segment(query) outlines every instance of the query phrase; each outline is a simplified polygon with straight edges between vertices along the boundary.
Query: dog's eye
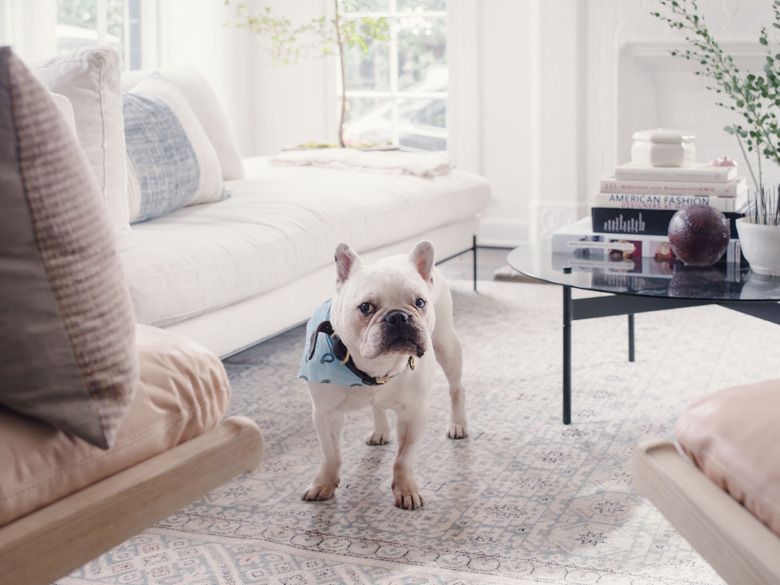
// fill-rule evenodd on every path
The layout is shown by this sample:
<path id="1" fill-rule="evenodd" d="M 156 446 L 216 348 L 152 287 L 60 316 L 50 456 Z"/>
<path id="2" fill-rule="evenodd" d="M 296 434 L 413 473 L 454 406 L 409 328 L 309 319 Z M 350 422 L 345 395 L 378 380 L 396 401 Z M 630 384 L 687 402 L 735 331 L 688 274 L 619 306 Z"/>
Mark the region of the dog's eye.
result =
<path id="1" fill-rule="evenodd" d="M 368 315 L 372 313 L 374 311 L 374 307 L 371 303 L 367 302 L 363 302 L 359 307 L 359 309 L 364 315 Z"/>
<path id="2" fill-rule="evenodd" d="M 415 304 L 419 309 L 423 309 L 426 305 L 426 301 L 424 299 L 420 298 L 418 298 L 417 300 L 416 298 Z"/>

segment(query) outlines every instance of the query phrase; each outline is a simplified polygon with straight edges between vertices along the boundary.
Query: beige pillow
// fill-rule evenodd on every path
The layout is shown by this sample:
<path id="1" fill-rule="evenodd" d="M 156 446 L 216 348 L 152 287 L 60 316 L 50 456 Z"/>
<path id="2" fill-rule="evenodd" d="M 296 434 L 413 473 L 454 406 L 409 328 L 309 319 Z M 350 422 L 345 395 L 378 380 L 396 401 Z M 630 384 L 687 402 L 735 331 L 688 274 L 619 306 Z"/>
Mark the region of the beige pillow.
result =
<path id="1" fill-rule="evenodd" d="M 780 426 L 776 420 L 780 411 L 780 380 L 775 379 L 752 384 L 725 389 L 704 397 L 686 409 L 676 422 L 675 433 L 680 448 L 710 479 L 740 502 L 780 536 Z"/>
<path id="2" fill-rule="evenodd" d="M 93 483 L 196 437 L 213 428 L 219 423 L 229 404 L 230 387 L 224 367 L 216 355 L 194 342 L 176 334 L 140 324 L 136 331 L 137 349 L 141 373 L 137 393 L 111 449 L 104 451 L 39 421 L 16 414 L 0 406 L 0 445 L 14 445 L 0 450 L 0 526 Z"/>
<path id="3" fill-rule="evenodd" d="M 135 390 L 138 374 L 134 342 L 135 325 L 130 296 L 120 262 L 116 239 L 94 175 L 84 153 L 50 95 L 8 46 L 0 49 L 0 193 L 3 211 L 0 217 L 0 326 L 0 402 L 15 410 L 43 420 L 103 448 L 110 446 Z"/>
<path id="4" fill-rule="evenodd" d="M 51 91 L 67 97 L 73 108 L 79 142 L 84 150 L 103 194 L 106 206 L 122 250 L 129 248 L 133 242 L 129 224 L 126 191 L 125 145 L 120 82 L 120 64 L 119 57 L 115 50 L 104 47 L 87 47 L 32 65 L 33 74 Z"/>

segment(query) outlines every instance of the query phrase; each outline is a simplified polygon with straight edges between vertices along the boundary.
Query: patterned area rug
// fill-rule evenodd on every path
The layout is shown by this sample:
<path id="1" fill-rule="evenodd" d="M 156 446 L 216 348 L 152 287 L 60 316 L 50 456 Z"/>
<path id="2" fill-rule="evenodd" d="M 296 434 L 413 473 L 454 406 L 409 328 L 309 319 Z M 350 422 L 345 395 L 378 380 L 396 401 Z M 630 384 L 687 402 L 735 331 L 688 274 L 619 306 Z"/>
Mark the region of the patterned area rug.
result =
<path id="1" fill-rule="evenodd" d="M 369 410 L 347 416 L 342 483 L 332 501 L 308 504 L 298 498 L 321 461 L 306 388 L 296 375 L 304 341 L 301 327 L 226 361 L 234 391 L 231 412 L 251 416 L 263 431 L 268 449 L 258 471 L 240 476 L 60 581 L 61 585 L 101 583 L 230 585 L 245 584 L 393 584 L 627 584 L 639 585 L 720 584 L 721 580 L 649 503 L 633 492 L 629 459 L 636 444 L 648 438 L 671 437 L 674 420 L 684 406 L 703 394 L 725 386 L 780 376 L 775 349 L 780 330 L 774 325 L 718 307 L 696 307 L 636 316 L 636 363 L 627 362 L 626 317 L 585 320 L 574 323 L 573 425 L 561 424 L 561 292 L 551 285 L 480 282 L 480 294 L 471 293 L 469 282 L 454 282 L 455 319 L 465 351 L 470 437 L 460 442 L 446 439 L 447 395 L 443 374 L 438 375 L 430 424 L 417 456 L 416 474 L 427 504 L 420 511 L 404 511 L 394 508 L 390 485 L 395 444 L 371 448 L 362 441 L 372 428 Z"/>

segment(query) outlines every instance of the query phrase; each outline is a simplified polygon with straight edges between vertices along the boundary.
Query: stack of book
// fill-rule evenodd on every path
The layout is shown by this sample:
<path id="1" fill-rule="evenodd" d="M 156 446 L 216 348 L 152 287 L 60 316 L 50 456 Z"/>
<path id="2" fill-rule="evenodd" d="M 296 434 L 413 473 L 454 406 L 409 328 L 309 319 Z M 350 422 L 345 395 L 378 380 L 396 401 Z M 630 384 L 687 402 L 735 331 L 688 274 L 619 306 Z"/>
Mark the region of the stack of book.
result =
<path id="1" fill-rule="evenodd" d="M 685 206 L 695 204 L 709 205 L 723 212 L 736 212 L 736 199 L 747 193 L 747 183 L 745 178 L 737 175 L 737 166 L 715 166 L 709 163 L 697 163 L 683 167 L 644 167 L 631 163 L 616 167 L 615 176 L 601 181 L 600 189 L 595 198 L 594 207 L 615 208 L 667 210 L 677 210 Z"/>
<path id="2" fill-rule="evenodd" d="M 736 236 L 735 219 L 742 216 L 737 211 L 737 200 L 747 193 L 746 179 L 737 175 L 737 166 L 718 166 L 702 163 L 681 167 L 644 167 L 629 163 L 617 167 L 613 178 L 602 180 L 591 213 L 594 231 L 608 233 L 632 233 L 652 235 L 666 235 L 671 216 L 683 207 L 695 204 L 709 205 L 725 214 L 732 222 L 732 232 Z"/>
<path id="3" fill-rule="evenodd" d="M 602 180 L 590 216 L 553 233 L 553 251 L 593 255 L 600 250 L 616 259 L 635 259 L 646 257 L 671 260 L 674 256 L 668 241 L 668 228 L 671 218 L 680 209 L 693 204 L 709 205 L 722 212 L 730 220 L 732 238 L 723 261 L 739 261 L 741 255 L 735 222 L 743 214 L 738 212 L 738 202 L 747 192 L 746 178 L 737 175 L 737 166 L 718 166 L 708 163 L 696 163 L 682 167 L 651 167 L 628 163 L 615 168 L 615 177 Z"/>

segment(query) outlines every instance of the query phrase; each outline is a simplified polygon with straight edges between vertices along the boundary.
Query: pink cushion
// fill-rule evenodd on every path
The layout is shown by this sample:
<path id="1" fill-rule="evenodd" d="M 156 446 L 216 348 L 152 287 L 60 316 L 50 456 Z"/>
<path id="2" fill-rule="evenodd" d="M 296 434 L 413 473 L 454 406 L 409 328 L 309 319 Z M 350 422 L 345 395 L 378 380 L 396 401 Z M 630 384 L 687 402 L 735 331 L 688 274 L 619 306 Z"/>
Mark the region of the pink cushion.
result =
<path id="1" fill-rule="evenodd" d="M 108 450 L 101 449 L 37 419 L 0 407 L 0 496 L 0 526 L 106 477 L 187 441 L 215 427 L 222 418 L 230 400 L 230 387 L 224 367 L 216 355 L 196 343 L 176 334 L 144 325 L 137 325 L 136 342 L 140 366 L 140 381 L 128 412 L 119 429 L 114 445 Z"/>
<path id="2" fill-rule="evenodd" d="M 681 448 L 708 477 L 742 504 L 780 536 L 780 425 L 777 420 L 780 413 L 780 380 L 774 379 L 753 384 L 728 388 L 707 396 L 688 407 L 678 419 L 675 429 L 676 438 Z"/>

